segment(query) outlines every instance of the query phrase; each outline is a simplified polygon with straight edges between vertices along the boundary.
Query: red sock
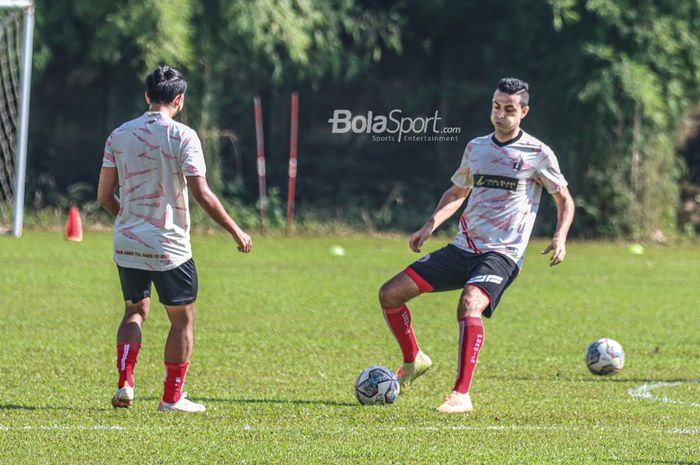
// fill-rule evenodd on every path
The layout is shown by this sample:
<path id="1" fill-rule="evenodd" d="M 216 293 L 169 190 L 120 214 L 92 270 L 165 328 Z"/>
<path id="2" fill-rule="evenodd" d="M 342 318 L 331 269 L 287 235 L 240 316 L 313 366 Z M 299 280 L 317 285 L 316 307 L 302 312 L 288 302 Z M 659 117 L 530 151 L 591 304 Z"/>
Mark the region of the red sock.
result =
<path id="1" fill-rule="evenodd" d="M 418 344 L 415 337 L 411 323 L 411 315 L 409 310 L 405 304 L 400 307 L 391 309 L 384 308 L 383 311 L 385 318 L 400 346 L 403 356 L 403 361 L 409 363 L 414 361 L 419 350 Z"/>
<path id="2" fill-rule="evenodd" d="M 180 400 L 183 385 L 184 385 L 185 378 L 189 363 L 169 363 L 165 363 L 166 370 L 164 384 L 164 392 L 162 400 L 168 403 L 174 403 Z"/>
<path id="3" fill-rule="evenodd" d="M 117 343 L 117 361 L 116 365 L 119 372 L 119 379 L 118 388 L 122 388 L 126 382 L 130 387 L 134 387 L 133 373 L 139 351 L 141 344 L 132 342 Z"/>
<path id="4" fill-rule="evenodd" d="M 483 345 L 484 337 L 484 330 L 481 318 L 477 317 L 468 317 L 460 321 L 459 359 L 457 379 L 453 390 L 461 393 L 465 393 L 469 392 L 470 386 L 480 350 Z"/>

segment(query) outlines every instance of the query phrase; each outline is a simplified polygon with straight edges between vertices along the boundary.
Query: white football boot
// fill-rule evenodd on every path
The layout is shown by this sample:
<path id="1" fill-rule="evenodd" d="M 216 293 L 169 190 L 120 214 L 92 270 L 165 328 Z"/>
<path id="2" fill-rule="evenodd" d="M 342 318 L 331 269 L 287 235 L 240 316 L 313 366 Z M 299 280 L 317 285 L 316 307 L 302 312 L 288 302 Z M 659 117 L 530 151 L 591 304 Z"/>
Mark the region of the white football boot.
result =
<path id="1" fill-rule="evenodd" d="M 193 413 L 204 412 L 206 409 L 204 405 L 200 404 L 190 401 L 187 397 L 187 393 L 183 392 L 180 399 L 174 403 L 168 403 L 161 400 L 159 405 L 157 409 L 158 412 L 176 412 Z"/>
<path id="2" fill-rule="evenodd" d="M 116 393 L 112 399 L 112 406 L 115 408 L 127 408 L 133 405 L 134 397 L 134 388 L 129 386 L 126 382 L 123 387 L 118 389 Z"/>
<path id="3" fill-rule="evenodd" d="M 461 393 L 454 391 L 446 397 L 445 402 L 441 406 L 437 408 L 437 411 L 443 413 L 464 413 L 472 411 L 473 408 L 469 393 Z"/>

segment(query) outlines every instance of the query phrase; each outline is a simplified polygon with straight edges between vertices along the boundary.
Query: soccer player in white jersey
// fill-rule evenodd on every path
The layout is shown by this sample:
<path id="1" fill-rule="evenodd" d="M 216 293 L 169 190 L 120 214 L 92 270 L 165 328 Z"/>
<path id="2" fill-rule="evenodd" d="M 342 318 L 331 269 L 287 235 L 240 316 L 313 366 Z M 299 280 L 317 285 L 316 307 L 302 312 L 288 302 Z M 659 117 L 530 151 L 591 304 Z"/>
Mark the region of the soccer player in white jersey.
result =
<path id="1" fill-rule="evenodd" d="M 431 368 L 433 362 L 420 349 L 413 331 L 407 301 L 422 293 L 462 289 L 456 312 L 460 328 L 457 377 L 453 390 L 437 410 L 444 413 L 463 413 L 473 410 L 469 391 L 479 352 L 484 342 L 482 316 L 491 317 L 503 292 L 518 275 L 537 212 L 543 187 L 551 194 L 557 204 L 558 218 L 553 238 L 542 253 L 551 253 L 550 266 L 560 264 L 566 253 L 565 242 L 574 214 L 574 204 L 553 151 L 546 145 L 520 128 L 521 121 L 528 113 L 529 85 L 516 78 L 505 78 L 500 81 L 493 95 L 491 115 L 494 133 L 474 139 L 467 144 L 460 166 L 452 178 L 453 185 L 444 193 L 435 210 L 423 227 L 410 237 L 409 246 L 417 254 L 436 228 L 454 214 L 466 200 L 466 206 L 460 218 L 459 232 L 452 243 L 419 259 L 383 285 L 379 292 L 379 299 L 386 320 L 401 348 L 404 364 L 396 371 L 404 393 L 413 381 Z"/>
<path id="2" fill-rule="evenodd" d="M 187 84 L 181 72 L 163 65 L 146 77 L 146 100 L 150 109 L 139 117 L 123 124 L 110 135 L 106 144 L 98 188 L 99 204 L 115 217 L 114 234 L 114 260 L 117 264 L 125 306 L 125 312 L 117 333 L 117 366 L 119 373 L 118 389 L 112 400 L 113 407 L 130 407 L 134 398 L 133 373 L 141 343 L 141 328 L 148 315 L 152 282 L 156 286 L 160 302 L 165 306 L 171 325 L 164 352 L 165 372 L 164 393 L 157 411 L 199 412 L 206 410 L 203 405 L 191 401 L 181 392 L 193 349 L 193 328 L 198 287 L 197 273 L 191 253 L 188 190 L 209 216 L 231 234 L 240 252 L 249 253 L 252 247 L 251 239 L 226 212 L 216 195 L 210 190 L 205 178 L 206 167 L 200 140 L 194 130 L 172 119 L 183 109 Z"/>

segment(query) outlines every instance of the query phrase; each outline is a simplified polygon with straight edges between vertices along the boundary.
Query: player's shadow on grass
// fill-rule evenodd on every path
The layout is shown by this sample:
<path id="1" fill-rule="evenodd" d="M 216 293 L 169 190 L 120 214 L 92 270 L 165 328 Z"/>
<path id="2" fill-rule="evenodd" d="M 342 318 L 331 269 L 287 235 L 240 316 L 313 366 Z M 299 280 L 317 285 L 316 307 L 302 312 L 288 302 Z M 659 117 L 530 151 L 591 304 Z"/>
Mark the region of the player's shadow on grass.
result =
<path id="1" fill-rule="evenodd" d="M 196 402 L 217 402 L 228 403 L 251 404 L 269 404 L 292 405 L 323 405 L 339 407 L 354 407 L 358 405 L 357 403 L 332 401 L 328 400 L 302 400 L 264 399 L 245 399 L 217 398 L 195 397 L 192 399 Z M 140 400 L 160 400 L 160 398 L 152 397 L 141 397 Z"/>
<path id="2" fill-rule="evenodd" d="M 0 411 L 7 410 L 25 410 L 29 411 L 48 410 L 70 410 L 72 411 L 87 410 L 93 411 L 98 410 L 112 410 L 111 407 L 98 408 L 92 407 L 84 407 L 58 406 L 30 406 L 26 405 L 6 404 L 0 404 Z"/>
<path id="3" fill-rule="evenodd" d="M 0 410 L 38 410 L 42 409 L 41 407 L 29 406 L 20 405 L 8 404 L 0 404 Z"/>
<path id="4" fill-rule="evenodd" d="M 212 398 L 208 399 L 201 399 L 216 402 L 240 403 L 245 404 L 282 404 L 305 405 L 321 405 L 345 407 L 351 406 L 353 407 L 357 405 L 357 403 L 343 402 L 324 400 L 291 400 L 269 399 L 223 399 Z"/>

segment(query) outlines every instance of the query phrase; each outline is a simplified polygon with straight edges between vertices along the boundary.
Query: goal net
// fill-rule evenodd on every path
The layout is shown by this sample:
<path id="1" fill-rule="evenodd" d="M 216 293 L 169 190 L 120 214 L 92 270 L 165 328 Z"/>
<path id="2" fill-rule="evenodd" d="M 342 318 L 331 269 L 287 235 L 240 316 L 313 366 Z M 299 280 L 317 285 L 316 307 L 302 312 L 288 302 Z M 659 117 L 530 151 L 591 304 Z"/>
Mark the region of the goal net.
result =
<path id="1" fill-rule="evenodd" d="M 11 232 L 17 237 L 21 236 L 23 213 L 29 101 L 29 85 L 30 81 L 33 25 L 33 2 L 18 0 L 0 0 L 0 232 Z"/>

